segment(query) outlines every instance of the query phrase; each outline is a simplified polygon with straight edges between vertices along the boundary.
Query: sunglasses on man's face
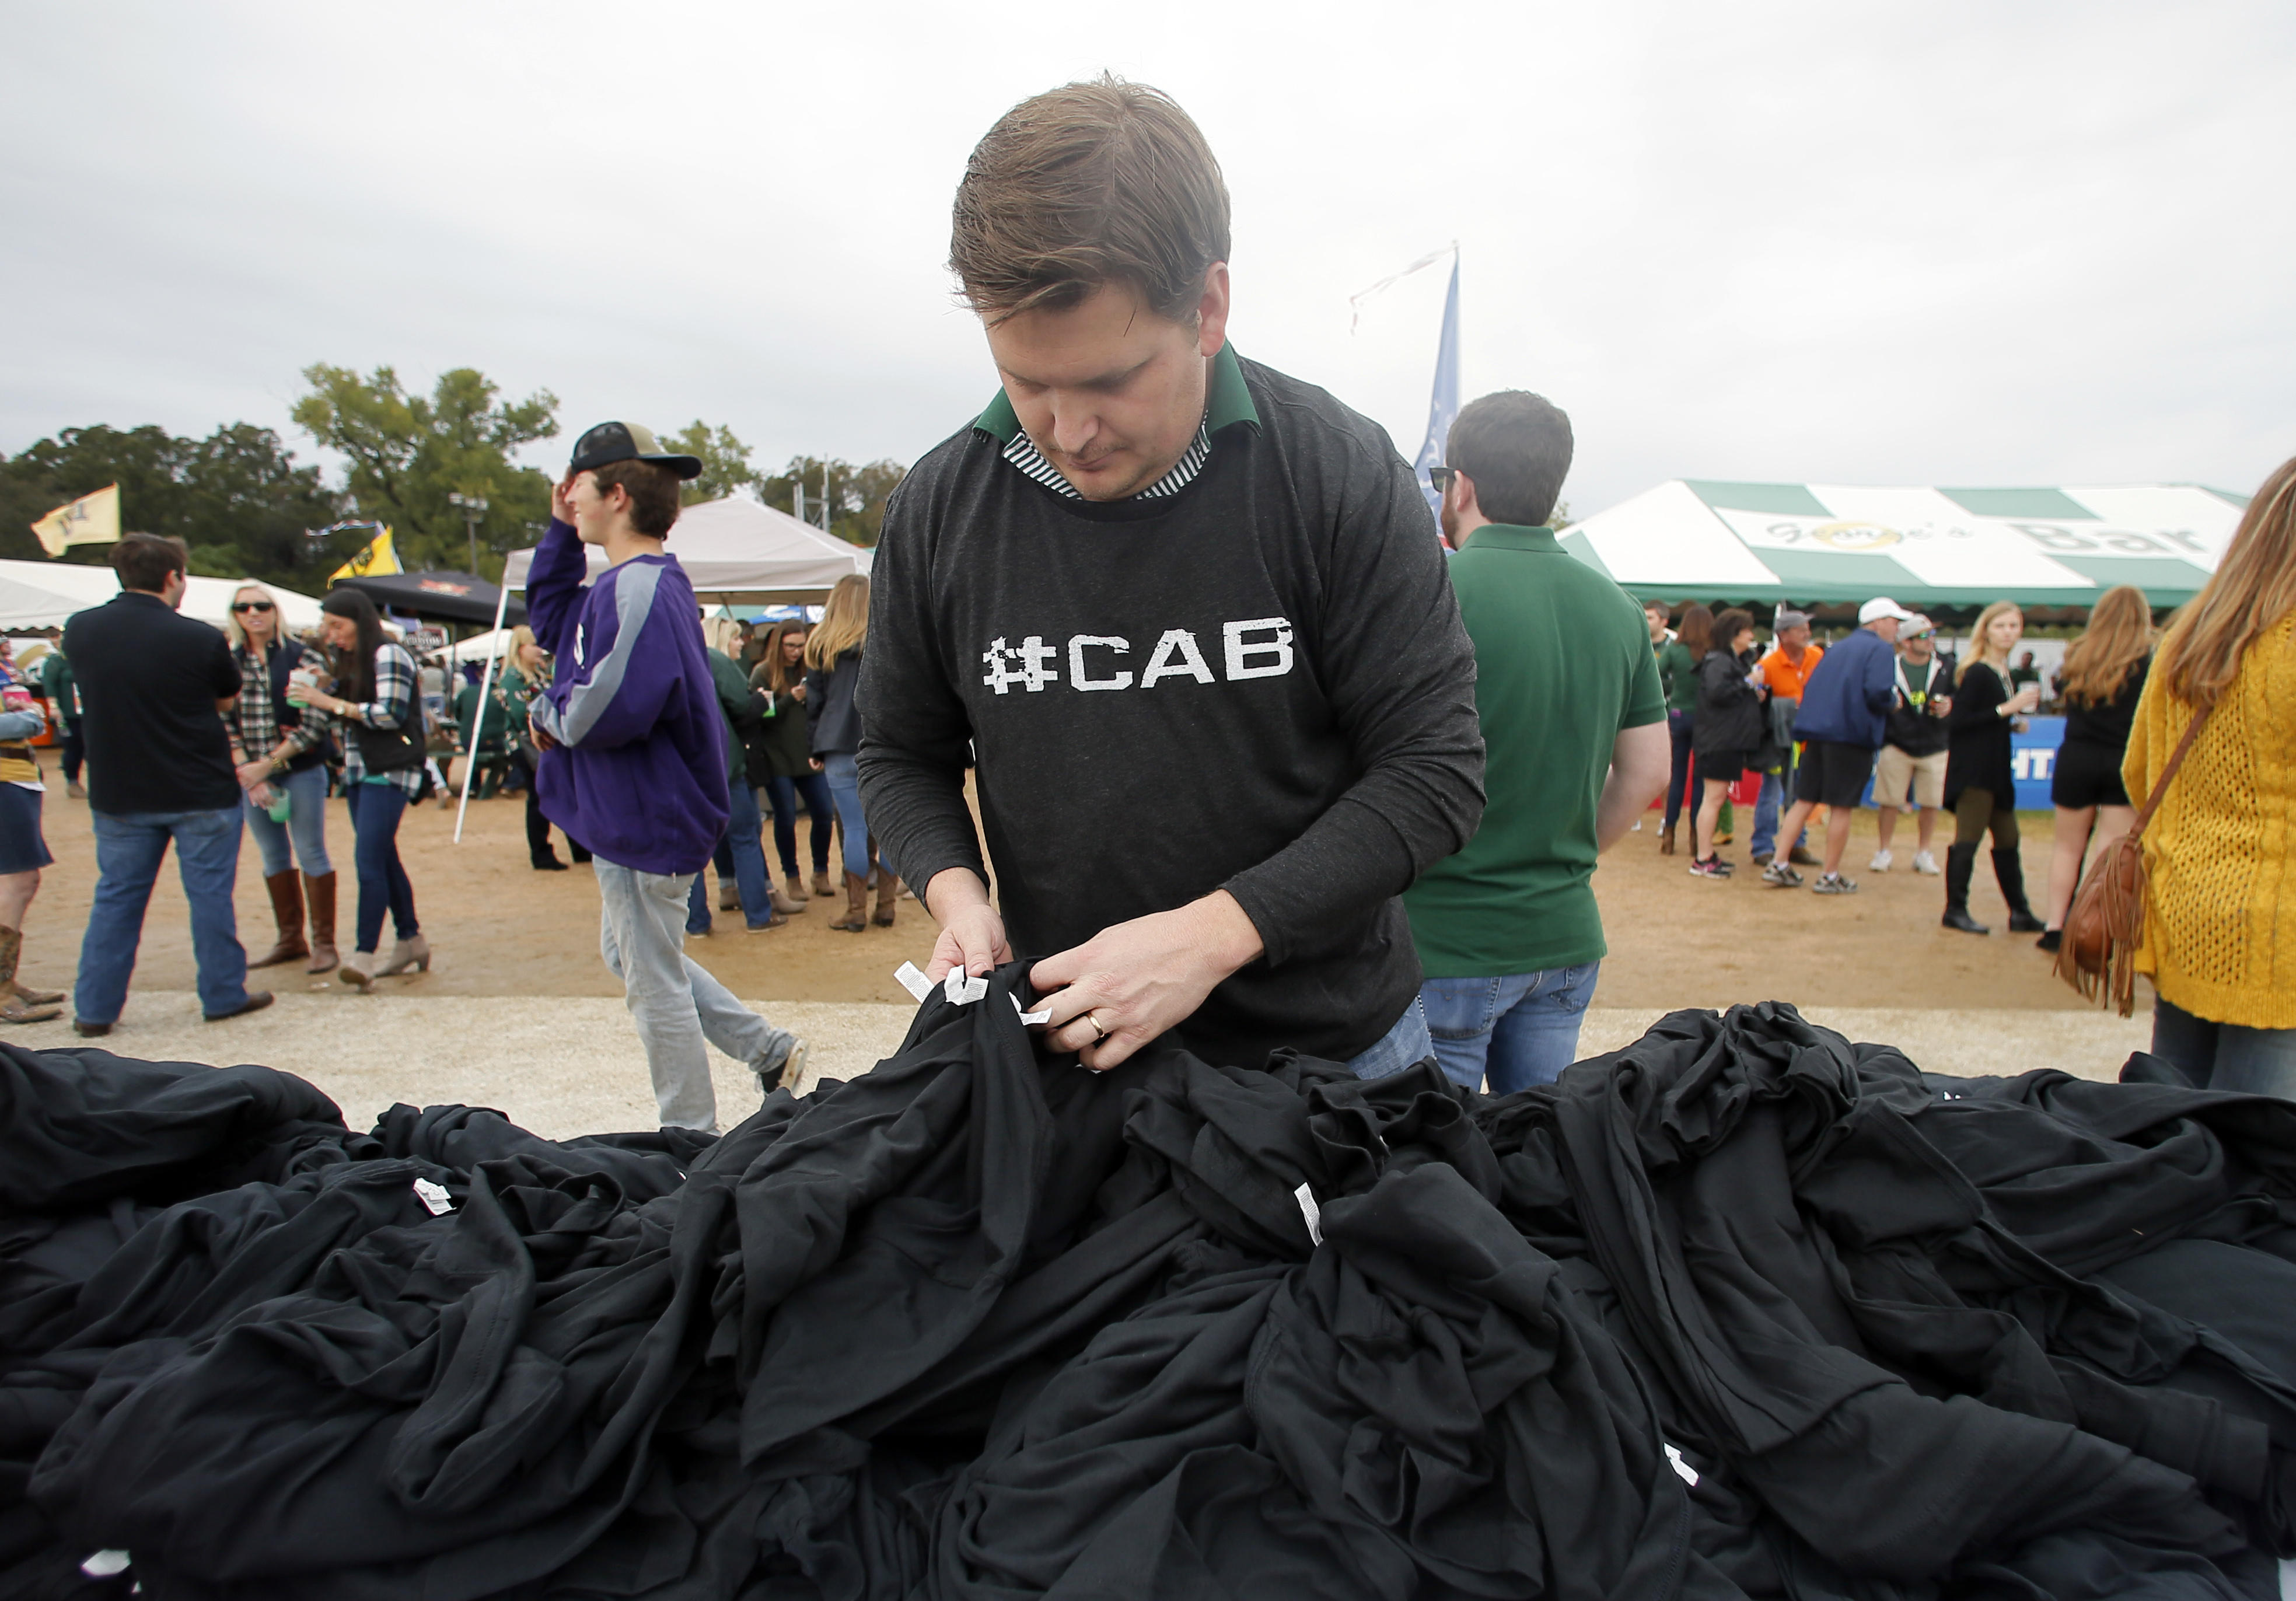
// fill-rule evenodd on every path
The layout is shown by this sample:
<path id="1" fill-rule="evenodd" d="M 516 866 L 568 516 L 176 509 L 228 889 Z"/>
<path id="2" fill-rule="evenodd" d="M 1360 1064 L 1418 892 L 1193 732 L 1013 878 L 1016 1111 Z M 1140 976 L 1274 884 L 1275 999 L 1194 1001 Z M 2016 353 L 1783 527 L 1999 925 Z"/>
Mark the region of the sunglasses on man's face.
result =
<path id="1" fill-rule="evenodd" d="M 247 603 L 234 603 L 231 609 L 235 613 L 269 612 L 275 609 L 273 603 L 268 602 L 258 601 Z"/>
<path id="2" fill-rule="evenodd" d="M 1431 485 L 1439 492 L 1447 491 L 1457 470 L 1446 466 L 1437 466 L 1429 468 L 1429 476 Z"/>

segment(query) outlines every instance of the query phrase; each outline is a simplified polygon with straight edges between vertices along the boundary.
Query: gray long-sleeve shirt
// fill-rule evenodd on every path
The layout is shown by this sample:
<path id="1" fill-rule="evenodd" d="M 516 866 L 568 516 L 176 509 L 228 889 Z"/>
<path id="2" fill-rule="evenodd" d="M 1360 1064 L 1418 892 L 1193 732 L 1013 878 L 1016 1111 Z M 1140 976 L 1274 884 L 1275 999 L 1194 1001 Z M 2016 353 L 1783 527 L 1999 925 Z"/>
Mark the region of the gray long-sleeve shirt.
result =
<path id="1" fill-rule="evenodd" d="M 1031 481 L 1002 457 L 1019 427 L 1004 399 L 922 460 L 891 499 L 873 569 L 871 625 L 859 694 L 863 799 L 871 826 L 904 876 L 921 887 L 952 866 L 987 871 L 961 786 L 970 744 L 1000 906 L 1017 954 L 1042 958 L 1104 928 L 1227 888 L 1256 924 L 1267 953 L 1219 986 L 1184 1030 L 1187 1044 L 1212 1059 L 1251 1065 L 1283 1044 L 1342 1061 L 1374 1044 L 1412 1000 L 1420 973 L 1398 896 L 1423 868 L 1464 844 L 1481 815 L 1482 743 L 1472 698 L 1474 663 L 1423 499 L 1383 431 L 1318 390 L 1224 352 L 1212 365 L 1210 462 L 1175 496 L 1109 503 L 1072 501 Z"/>

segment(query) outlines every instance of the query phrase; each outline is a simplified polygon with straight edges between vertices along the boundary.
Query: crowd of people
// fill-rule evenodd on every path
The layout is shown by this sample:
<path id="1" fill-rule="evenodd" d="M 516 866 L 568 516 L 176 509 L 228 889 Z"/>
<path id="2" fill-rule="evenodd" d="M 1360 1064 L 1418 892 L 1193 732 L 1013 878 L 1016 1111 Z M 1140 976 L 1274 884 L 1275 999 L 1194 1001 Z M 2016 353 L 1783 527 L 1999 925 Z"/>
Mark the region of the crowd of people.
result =
<path id="1" fill-rule="evenodd" d="M 1764 886 L 1848 897 L 1851 821 L 1872 784 L 1882 823 L 1868 873 L 1895 869 L 1901 812 L 1915 817 L 1912 872 L 1941 879 L 1943 928 L 1981 936 L 1969 894 L 1983 848 L 2014 932 L 2053 949 L 2087 866 L 2153 801 L 2142 968 L 2156 981 L 2155 1047 L 2196 1081 L 2296 1093 L 2296 948 L 2279 910 L 2296 802 L 2296 462 L 2259 491 L 2208 587 L 2157 636 L 2148 598 L 2127 586 L 2103 595 L 2060 675 L 2069 724 L 2051 784 L 2057 817 L 2045 918 L 2026 898 L 2012 738 L 2043 692 L 2016 603 L 1986 605 L 1957 656 L 1927 618 L 1879 595 L 1827 646 L 1806 612 L 1743 608 L 1636 603 L 1548 529 L 1575 446 L 1568 417 L 1539 396 L 1506 390 L 1463 408 L 1435 469 L 1441 539 L 1427 538 L 1421 487 L 1375 424 L 1232 346 L 1226 189 L 1200 130 L 1164 95 L 1106 78 L 1023 102 L 982 139 L 959 185 L 950 260 L 1001 379 L 983 411 L 922 459 L 888 505 L 872 577 L 840 580 L 816 621 L 707 625 L 674 552 L 680 487 L 701 469 L 633 423 L 603 423 L 578 439 L 527 580 L 529 612 L 496 685 L 454 699 L 477 793 L 523 788 L 533 866 L 560 871 L 554 826 L 598 878 L 603 959 L 627 989 L 665 1126 L 716 1127 L 706 1043 L 775 1083 L 803 1064 L 806 1043 L 738 1002 L 684 950 L 717 907 L 761 932 L 842 889 L 840 931 L 894 925 L 905 879 L 939 924 L 929 979 L 978 978 L 1028 952 L 1032 1029 L 1101 1071 L 1172 1033 L 1213 1061 L 1253 1062 L 1288 1046 L 1381 1078 L 1431 1057 L 1459 1083 L 1507 1090 L 1552 1080 L 1571 1058 L 1606 948 L 1591 874 L 1663 793 L 1662 853 L 1690 814 L 1689 873 L 1726 881 L 1734 791 L 1752 801 L 1751 866 Z M 73 999 L 79 1032 L 98 1037 L 118 1018 L 152 881 L 172 839 L 192 901 L 202 1012 L 218 1021 L 262 1006 L 229 915 L 240 832 L 255 833 L 278 932 L 257 967 L 298 962 L 359 987 L 432 961 L 396 838 L 404 810 L 435 784 L 419 664 L 357 592 L 331 593 L 316 640 L 287 640 L 260 585 L 242 589 L 228 638 L 179 616 L 181 546 L 137 534 L 116 547 L 122 595 L 73 619 L 62 644 L 68 782 L 85 756 L 101 873 Z M 0 809 L 0 982 L 9 983 L 38 866 L 37 802 Z M 347 798 L 358 885 L 352 948 L 338 952 L 325 797 Z M 0 710 L 0 776 L 21 773 L 20 715 Z M 4 1017 L 51 1016 L 56 998 L 11 986 Z"/>

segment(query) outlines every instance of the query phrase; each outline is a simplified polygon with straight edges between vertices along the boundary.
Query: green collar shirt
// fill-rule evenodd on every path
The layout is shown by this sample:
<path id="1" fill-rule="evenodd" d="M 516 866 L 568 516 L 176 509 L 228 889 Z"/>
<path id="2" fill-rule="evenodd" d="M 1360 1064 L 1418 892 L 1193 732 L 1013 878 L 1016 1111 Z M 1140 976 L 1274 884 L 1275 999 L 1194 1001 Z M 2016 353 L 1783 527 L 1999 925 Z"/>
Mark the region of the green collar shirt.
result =
<path id="1" fill-rule="evenodd" d="M 1568 554 L 1549 529 L 1490 523 L 1474 531 L 1449 563 L 1452 584 L 1477 658 L 1476 704 L 1486 746 L 1486 807 L 1479 830 L 1465 848 L 1425 872 L 1404 898 L 1424 972 L 1431 978 L 1508 976 L 1597 962 L 1607 951 L 1591 880 L 1596 859 L 1596 815 L 1615 741 L 1623 729 L 1664 720 L 1665 703 L 1645 620 L 1637 603 L 1612 580 Z"/>

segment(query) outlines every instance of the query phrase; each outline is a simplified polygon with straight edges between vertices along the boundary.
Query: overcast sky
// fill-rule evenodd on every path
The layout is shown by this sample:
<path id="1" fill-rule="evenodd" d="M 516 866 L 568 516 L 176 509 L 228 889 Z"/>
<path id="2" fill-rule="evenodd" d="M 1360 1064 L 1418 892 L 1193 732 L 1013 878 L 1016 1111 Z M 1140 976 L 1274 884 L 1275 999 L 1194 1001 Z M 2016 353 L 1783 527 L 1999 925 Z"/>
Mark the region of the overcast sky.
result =
<path id="1" fill-rule="evenodd" d="M 1238 349 L 1330 390 L 1385 426 L 1408 457 L 1423 432 L 1444 275 L 1427 271 L 1374 300 L 1351 335 L 1349 295 L 1453 238 L 1462 244 L 1464 394 L 1529 387 L 1571 412 L 1579 447 L 1567 497 L 1582 515 L 1672 476 L 1957 485 L 2192 480 L 2245 491 L 2296 447 L 2296 14 L 2290 4 L 1333 4 L 1056 8 L 397 0 L 390 5 L 14 0 L 0 160 L 0 450 L 73 424 L 156 423 L 186 434 L 244 418 L 313 449 L 285 419 L 306 365 L 393 365 L 411 385 L 474 365 L 513 394 L 554 391 L 566 433 L 531 459 L 555 467 L 578 428 L 605 417 L 728 424 L 769 467 L 797 453 L 911 461 L 974 414 L 995 383 L 976 323 L 953 304 L 945 269 L 948 199 L 969 148 L 1000 111 L 1031 92 L 1106 69 L 1169 90 L 1204 127 L 1233 191 Z"/>

